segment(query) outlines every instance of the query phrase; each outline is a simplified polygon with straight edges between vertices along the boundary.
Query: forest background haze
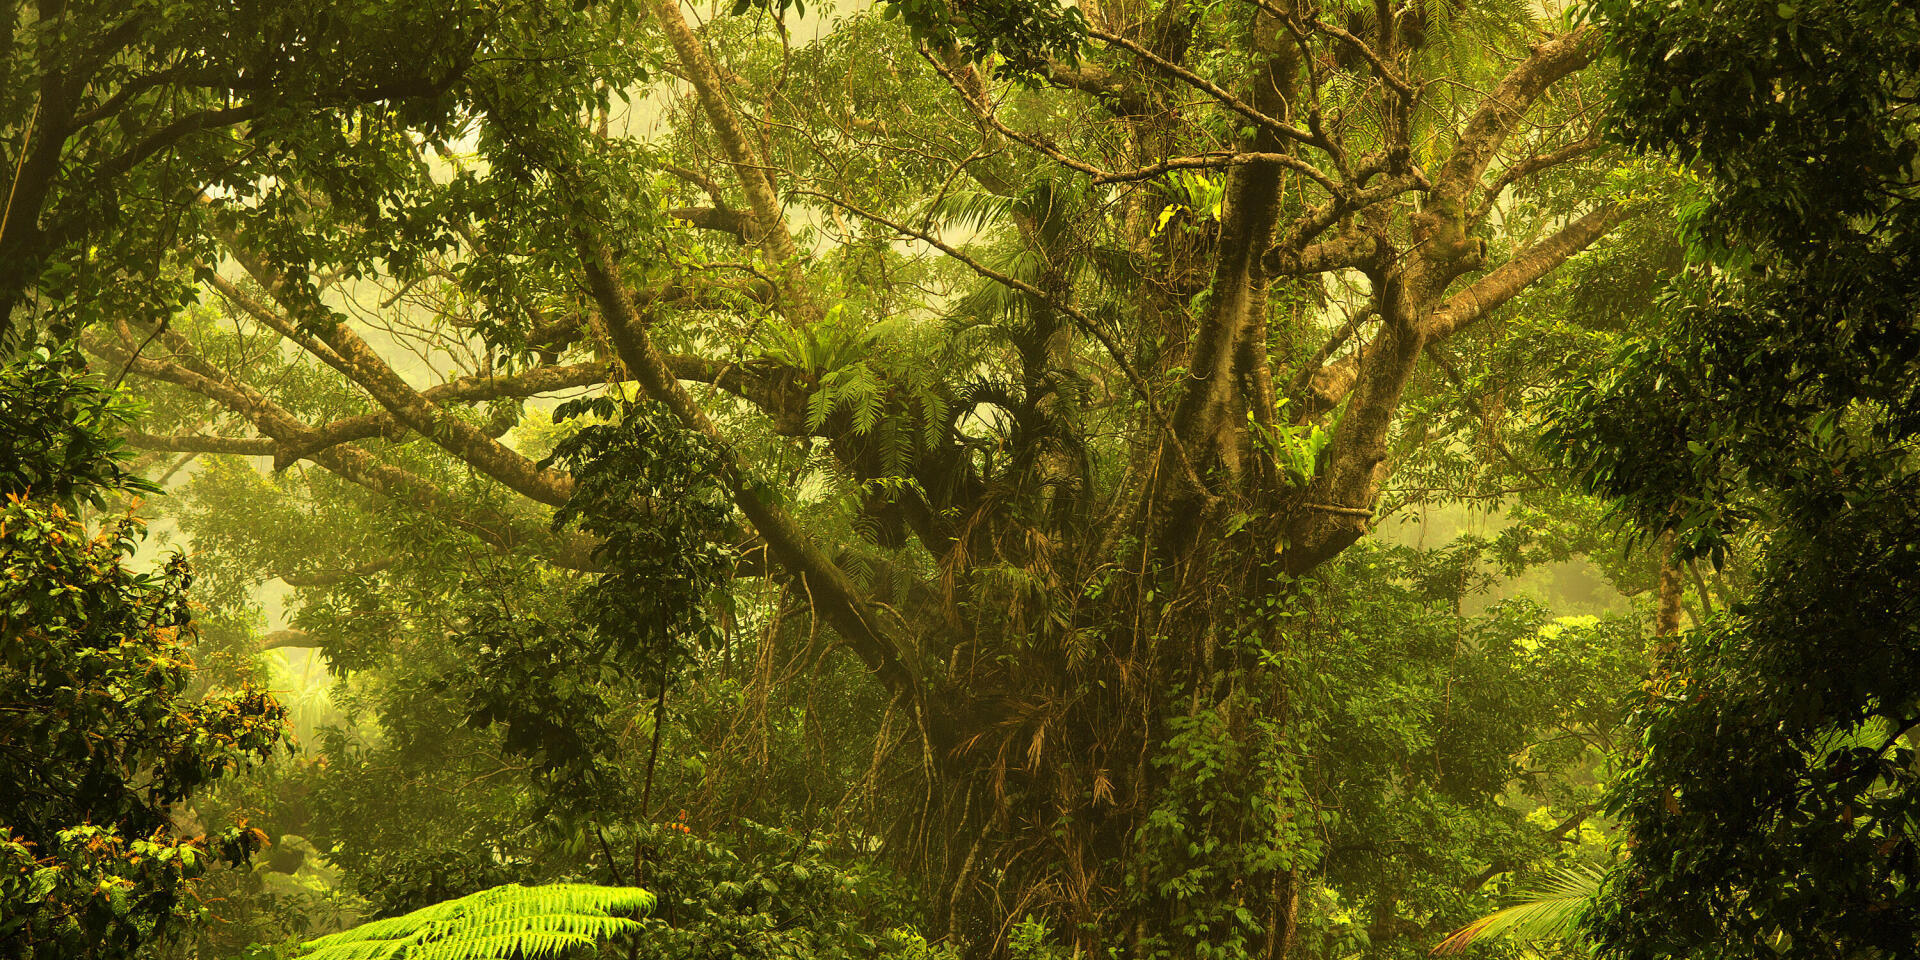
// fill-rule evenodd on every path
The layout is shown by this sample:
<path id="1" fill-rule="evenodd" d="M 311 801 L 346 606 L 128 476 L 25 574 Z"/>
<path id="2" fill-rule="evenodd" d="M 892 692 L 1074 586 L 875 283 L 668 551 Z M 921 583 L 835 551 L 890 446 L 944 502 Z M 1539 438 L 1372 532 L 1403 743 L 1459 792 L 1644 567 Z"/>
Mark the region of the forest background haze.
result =
<path id="1" fill-rule="evenodd" d="M 662 0 L 7 0 L 0 98 L 0 493 L 0 957 L 1339 958 L 1509 956 L 1902 958 L 1920 955 L 1920 489 L 1920 264 L 1920 9 L 1908 0 L 1111 0 L 896 0 L 844 6 Z"/>

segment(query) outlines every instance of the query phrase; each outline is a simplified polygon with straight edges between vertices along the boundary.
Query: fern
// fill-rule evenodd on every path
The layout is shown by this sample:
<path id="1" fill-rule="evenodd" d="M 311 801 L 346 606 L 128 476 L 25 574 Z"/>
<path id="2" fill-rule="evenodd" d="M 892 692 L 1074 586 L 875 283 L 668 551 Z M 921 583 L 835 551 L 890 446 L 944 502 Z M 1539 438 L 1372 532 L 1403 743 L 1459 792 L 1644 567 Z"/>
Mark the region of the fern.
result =
<path id="1" fill-rule="evenodd" d="M 1327 423 L 1295 426 L 1282 422 L 1267 427 L 1255 422 L 1249 413 L 1248 421 L 1258 443 L 1268 451 L 1289 481 L 1297 486 L 1305 486 L 1320 472 L 1323 457 L 1346 410 L 1344 405 L 1335 409 Z M 1280 407 L 1285 408 L 1287 401 L 1282 398 Z"/>
<path id="2" fill-rule="evenodd" d="M 401 916 L 376 921 L 304 943 L 297 955 L 302 960 L 550 960 L 589 953 L 604 941 L 640 930 L 640 924 L 629 917 L 651 909 L 656 898 L 644 889 L 583 884 L 552 884 L 532 887 L 510 884 L 436 904 Z"/>

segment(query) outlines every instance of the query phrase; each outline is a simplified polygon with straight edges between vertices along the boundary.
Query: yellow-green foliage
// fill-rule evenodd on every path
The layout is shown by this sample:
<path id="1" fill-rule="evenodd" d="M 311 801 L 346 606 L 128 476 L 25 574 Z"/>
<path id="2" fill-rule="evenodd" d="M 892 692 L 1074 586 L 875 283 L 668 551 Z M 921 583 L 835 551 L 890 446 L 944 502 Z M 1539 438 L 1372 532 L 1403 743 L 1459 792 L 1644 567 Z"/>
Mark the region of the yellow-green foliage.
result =
<path id="1" fill-rule="evenodd" d="M 584 955 L 612 937 L 636 932 L 640 925 L 629 917 L 651 910 L 656 898 L 644 889 L 583 884 L 554 884 L 535 886 L 508 884 L 306 942 L 297 956 L 305 960 L 538 960 Z"/>
<path id="2" fill-rule="evenodd" d="M 1570 864 L 1545 874 L 1531 891 L 1520 895 L 1513 905 L 1478 919 L 1454 932 L 1432 952 L 1437 955 L 1456 954 L 1476 943 L 1498 938 L 1524 942 L 1560 940 L 1569 941 L 1577 937 L 1581 920 L 1597 895 L 1604 874 L 1597 867 L 1581 864 Z"/>

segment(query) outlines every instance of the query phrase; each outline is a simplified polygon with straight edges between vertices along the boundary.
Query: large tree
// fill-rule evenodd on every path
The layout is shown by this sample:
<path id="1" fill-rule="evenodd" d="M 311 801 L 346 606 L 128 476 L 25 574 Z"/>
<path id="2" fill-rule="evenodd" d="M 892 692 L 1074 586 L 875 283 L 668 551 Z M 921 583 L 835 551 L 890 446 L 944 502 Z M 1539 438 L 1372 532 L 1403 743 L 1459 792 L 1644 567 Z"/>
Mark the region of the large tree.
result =
<path id="1" fill-rule="evenodd" d="M 1638 181 L 1594 171 L 1597 30 L 1517 4 L 1396 0 L 1357 5 L 1262 1 L 1221 5 L 898 4 L 821 26 L 776 8 L 696 25 L 677 3 L 590 4 L 563 16 L 510 10 L 490 18 L 424 116 L 397 92 L 368 87 L 350 111 L 311 101 L 307 140 L 262 126 L 260 160 L 179 215 L 197 241 L 153 266 L 158 277 L 199 277 L 214 307 L 167 314 L 113 313 L 87 340 L 98 358 L 177 389 L 134 441 L 159 450 L 264 455 L 280 470 L 307 461 L 446 530 L 569 570 L 622 572 L 595 535 L 548 525 L 585 482 L 539 462 L 532 396 L 602 384 L 627 384 L 702 439 L 736 515 L 739 576 L 773 578 L 782 614 L 803 610 L 868 668 L 884 715 L 876 763 L 914 779 L 886 825 L 897 851 L 931 876 L 947 933 L 986 949 L 1032 912 L 1081 947 L 1123 946 L 1142 956 L 1220 942 L 1279 958 L 1296 940 L 1303 875 L 1324 855 L 1307 782 L 1314 749 L 1294 737 L 1297 585 L 1367 534 L 1395 465 L 1421 446 L 1401 415 L 1411 385 L 1438 376 L 1496 407 L 1521 399 L 1523 381 L 1477 396 L 1449 356 L 1466 343 L 1526 355 L 1526 343 L 1503 343 L 1500 310 L 1627 220 Z M 349 552 L 344 562 L 279 572 L 318 586 L 395 562 Z M 638 484 L 614 502 L 641 520 L 660 508 Z M 252 88 L 224 82 L 217 95 L 248 105 Z M 66 264 L 83 277 L 100 272 L 78 251 Z"/>

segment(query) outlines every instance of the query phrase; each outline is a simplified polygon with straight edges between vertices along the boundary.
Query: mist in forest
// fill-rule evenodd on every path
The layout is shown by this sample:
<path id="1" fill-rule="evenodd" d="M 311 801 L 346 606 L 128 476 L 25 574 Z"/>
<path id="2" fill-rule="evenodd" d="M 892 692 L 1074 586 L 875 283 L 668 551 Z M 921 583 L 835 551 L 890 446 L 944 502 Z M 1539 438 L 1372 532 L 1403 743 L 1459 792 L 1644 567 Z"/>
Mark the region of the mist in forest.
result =
<path id="1" fill-rule="evenodd" d="M 1920 263 L 1920 9 L 1836 0 L 1227 0 L 882 0 L 872 2 L 7 0 L 0 94 L 0 959 L 4 960 L 743 958 L 977 960 L 1412 960 L 1416 957 L 1883 960 L 1920 957 Z"/>

